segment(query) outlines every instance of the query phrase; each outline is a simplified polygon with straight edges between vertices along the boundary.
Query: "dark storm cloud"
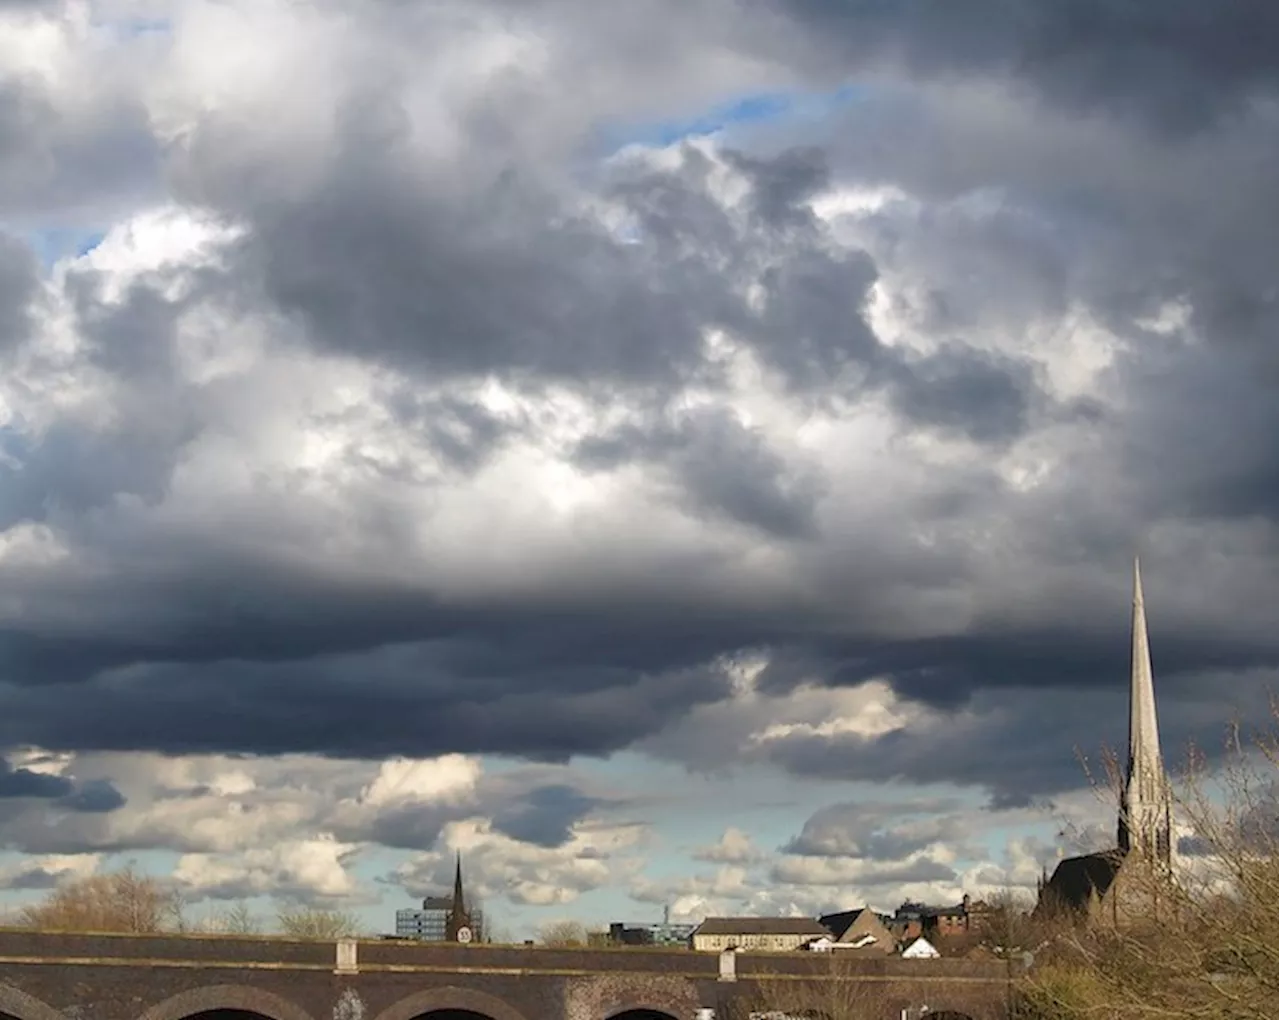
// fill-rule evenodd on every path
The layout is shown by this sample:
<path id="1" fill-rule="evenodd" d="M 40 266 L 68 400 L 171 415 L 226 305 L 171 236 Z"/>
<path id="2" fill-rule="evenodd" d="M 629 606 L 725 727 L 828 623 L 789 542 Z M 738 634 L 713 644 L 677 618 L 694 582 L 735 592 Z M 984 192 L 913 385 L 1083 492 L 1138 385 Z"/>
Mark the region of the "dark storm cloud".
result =
<path id="1" fill-rule="evenodd" d="M 1064 4 L 1049 0 L 988 0 L 960 5 L 917 0 L 889 4 L 872 0 L 770 0 L 770 4 L 813 30 L 815 45 L 843 63 L 899 62 L 912 75 L 944 79 L 955 74 L 1012 78 L 1029 82 L 1049 100 L 1077 109 L 1109 115 L 1131 112 L 1166 128 L 1190 129 L 1259 95 L 1275 100 L 1277 13 L 1275 5 L 1257 0 L 1231 0 L 1209 7 L 1192 0 L 1153 4 L 1090 0 Z"/>
<path id="2" fill-rule="evenodd" d="M 459 805 L 426 805 L 412 803 L 380 811 L 372 824 L 356 826 L 335 826 L 335 836 L 342 840 L 368 839 L 387 847 L 420 850 L 433 846 L 447 823 L 469 816 L 474 809 L 472 801 Z"/>
<path id="3" fill-rule="evenodd" d="M 432 624 L 430 603 L 376 601 L 362 607 L 334 592 L 328 605 L 300 580 L 292 591 L 245 588 L 243 615 L 229 615 L 172 636 L 173 644 L 99 644 L 78 648 L 64 640 L 50 641 L 41 656 L 10 663 L 10 677 L 27 676 L 28 687 L 7 692 L 0 743 L 28 742 L 53 748 L 298 751 L 377 759 L 396 754 L 432 755 L 449 751 L 509 753 L 550 760 L 612 751 L 670 726 L 694 706 L 724 699 L 729 680 L 721 670 L 698 666 L 719 651 L 782 638 L 778 619 L 744 617 L 729 622 L 694 604 L 610 621 L 598 607 L 578 606 L 559 617 L 514 607 L 503 613 L 437 615 L 434 621 L 442 636 L 433 642 L 403 643 Z M 846 665 L 811 658 L 794 670 L 767 670 L 764 689 L 782 692 L 807 676 L 850 685 L 880 674 L 895 677 L 901 692 L 937 704 L 982 709 L 1018 706 L 1017 724 L 998 712 L 979 736 L 961 727 L 918 737 L 891 735 L 873 743 L 798 738 L 770 743 L 769 757 L 800 774 L 970 782 L 986 786 L 1010 804 L 1079 783 L 1075 746 L 1121 745 L 1126 625 L 1122 600 L 1110 631 L 1016 638 L 1009 635 L 925 642 L 869 640 Z M 1193 666 L 1219 661 L 1228 666 L 1270 656 L 1270 649 L 1176 635 L 1164 624 L 1153 630 L 1170 748 L 1192 733 L 1202 737 L 1223 720 L 1224 705 L 1193 705 L 1187 718 L 1177 699 L 1195 694 L 1202 682 L 1191 672 L 1181 690 L 1170 682 Z M 64 687 L 40 682 L 73 667 L 81 670 L 77 698 L 67 701 Z M 720 762 L 734 750 L 703 733 L 691 736 Z M 444 821 L 424 816 L 409 845 L 423 845 Z M 174 654 L 167 649 L 182 649 L 186 663 L 153 664 Z M 1110 689 L 1102 702 L 1084 700 L 1090 688 Z M 1115 712 L 1102 720 L 1092 706 L 1106 704 Z M 227 602 L 209 601 L 210 609 L 225 615 Z M 978 693 L 996 686 L 1018 694 Z M 290 610 L 262 616 L 274 604 Z"/>
<path id="4" fill-rule="evenodd" d="M 68 291 L 75 305 L 81 327 L 93 353 L 94 361 L 104 369 L 122 378 L 142 382 L 158 377 L 167 382 L 173 374 L 173 336 L 180 313 L 195 304 L 193 300 L 179 301 L 167 299 L 161 291 L 164 287 L 192 279 L 194 274 L 179 272 L 153 273 L 130 285 L 120 301 L 105 301 L 103 294 L 104 273 L 78 269 L 68 273 Z"/>
<path id="5" fill-rule="evenodd" d="M 463 472 L 475 470 L 483 464 L 498 445 L 516 431 L 516 427 L 496 416 L 482 405 L 451 395 L 426 396 L 406 386 L 398 390 L 388 398 L 387 406 L 411 435 L 422 435 L 430 447 L 453 467 Z"/>
<path id="6" fill-rule="evenodd" d="M 63 513 L 76 517 L 111 504 L 119 495 L 136 496 L 153 505 L 162 498 L 186 442 L 198 435 L 203 425 L 200 400 L 175 378 L 173 342 L 178 318 L 196 303 L 196 296 L 168 300 L 161 290 L 196 279 L 194 274 L 174 272 L 153 274 L 129 286 L 118 300 L 103 300 L 102 274 L 76 268 L 67 273 L 68 287 L 93 364 L 110 374 L 117 389 L 116 412 L 109 423 L 66 417 L 39 431 L 23 431 L 21 421 L 0 429 L 0 530 L 23 521 L 43 521 Z"/>
<path id="7" fill-rule="evenodd" d="M 78 813 L 105 814 L 125 805 L 125 799 L 110 781 L 97 779 L 79 783 L 64 776 L 37 772 L 24 768 L 15 768 L 0 756 L 0 800 L 15 800 L 38 799 L 56 808 Z"/>
<path id="8" fill-rule="evenodd" d="M 14 769 L 6 760 L 0 757 L 0 798 L 32 798 L 55 799 L 67 796 L 74 790 L 74 784 L 65 777 L 36 772 L 23 768 Z"/>
<path id="9" fill-rule="evenodd" d="M 528 791 L 524 796 L 505 805 L 492 815 L 492 824 L 494 829 L 516 840 L 547 848 L 562 846 L 570 837 L 573 825 L 602 803 L 570 786 L 558 784 L 537 787 Z"/>
<path id="10" fill-rule="evenodd" d="M 791 226 L 810 230 L 815 222 L 810 202 L 830 185 L 830 171 L 826 155 L 819 147 L 793 148 L 775 158 L 761 159 L 742 152 L 728 152 L 726 156 L 728 164 L 743 173 L 752 185 L 749 205 L 755 215 L 770 227 L 781 229 Z"/>
<path id="11" fill-rule="evenodd" d="M 605 470 L 646 460 L 669 467 L 678 497 L 683 497 L 695 509 L 716 518 L 723 516 L 781 538 L 814 535 L 816 502 L 821 490 L 819 480 L 771 450 L 765 437 L 741 424 L 724 408 L 683 413 L 673 420 L 660 421 L 649 426 L 625 426 L 580 442 L 574 460 L 587 469 Z"/>
<path id="12" fill-rule="evenodd" d="M 402 753 L 426 756 L 452 751 L 506 753 L 559 762 L 574 754 L 603 754 L 629 744 L 686 712 L 690 704 L 722 698 L 728 682 L 716 669 L 693 669 L 647 674 L 606 661 L 553 667 L 573 649 L 517 643 L 515 632 L 499 626 L 484 642 L 503 643 L 504 656 L 490 659 L 484 671 L 469 669 L 451 647 L 409 646 L 283 663 L 222 661 L 210 664 L 138 665 L 81 686 L 74 719 L 51 711 L 60 689 L 44 685 L 8 689 L 0 744 L 30 741 L 41 746 L 116 749 L 151 747 L 180 753 L 203 749 L 251 749 L 264 753 L 303 751 L 362 758 L 380 758 Z M 256 710 L 246 715 L 236 699 L 250 698 Z"/>
<path id="13" fill-rule="evenodd" d="M 106 79 L 74 109 L 33 76 L 6 76 L 0 79 L 0 216 L 43 228 L 88 217 L 95 220 L 118 203 L 154 192 L 160 150 L 149 124 L 147 109 L 138 99 L 120 94 L 114 82 Z"/>
<path id="14" fill-rule="evenodd" d="M 168 154 L 176 197 L 244 228 L 214 270 L 184 275 L 193 297 L 161 297 L 172 277 L 145 278 L 113 304 L 91 276 L 72 277 L 71 295 L 93 367 L 111 379 L 109 425 L 68 418 L 34 430 L 11 422 L 0 436 L 0 523 L 49 522 L 71 553 L 48 569 L 5 565 L 20 600 L 0 625 L 0 743 L 67 748 L 302 751 L 369 757 L 491 751 L 552 760 L 625 748 L 729 693 L 719 656 L 753 648 L 797 653 L 812 669 L 770 668 L 761 687 L 779 694 L 803 681 L 849 686 L 882 675 L 902 694 L 951 711 L 974 703 L 995 713 L 985 730 L 860 742 L 793 737 L 770 746 L 771 759 L 804 774 L 978 782 L 1009 804 L 1070 784 L 1071 750 L 1043 752 L 1064 717 L 1085 737 L 1114 722 L 1119 693 L 1091 716 L 1070 706 L 1123 673 L 1125 600 L 1102 604 L 1145 528 L 1155 534 L 1177 604 L 1153 622 L 1161 678 L 1275 666 L 1274 576 L 1274 529 L 1248 530 L 1275 515 L 1275 117 L 1270 107 L 1217 120 L 1191 138 L 1117 129 L 1109 95 L 1166 123 L 1204 117 L 1274 77 L 1274 57 L 1237 42 L 1252 13 L 1232 5 L 1195 33 L 1189 5 L 1117 15 L 1094 4 L 991 9 L 985 19 L 943 7 L 794 4 L 843 53 L 906 61 L 921 71 L 1021 77 L 1101 115 L 1085 124 L 1008 102 L 991 110 L 960 89 L 913 96 L 870 93 L 821 129 L 824 143 L 726 153 L 746 184 L 741 197 L 720 198 L 713 161 L 689 149 L 674 169 L 625 160 L 587 182 L 624 213 L 626 227 L 609 231 L 545 183 L 545 153 L 520 149 L 517 116 L 540 128 L 535 109 L 482 103 L 459 166 L 441 168 L 411 147 L 404 97 L 363 81 L 348 83 L 328 150 L 294 155 L 227 113 L 207 112 Z M 536 413 L 509 422 L 460 392 L 476 380 L 495 379 L 532 401 L 561 386 L 605 409 L 632 401 L 641 411 L 568 451 L 595 470 L 657 469 L 671 499 L 718 539 L 722 521 L 749 525 L 770 555 L 795 554 L 774 575 L 716 579 L 714 553 L 635 550 L 627 527 L 540 576 L 487 586 L 523 535 L 486 534 L 465 597 L 436 593 L 428 563 L 417 587 L 331 554 L 334 528 L 348 525 L 405 549 L 438 524 L 380 494 L 382 482 L 422 481 L 431 452 L 458 474 L 477 473 L 509 439 L 542 436 Z M 180 315 L 190 310 L 227 314 L 226 344 L 241 320 L 278 327 L 288 344 L 406 373 L 384 409 L 424 442 L 335 510 L 288 478 L 270 478 L 282 494 L 225 519 L 216 498 L 155 526 L 136 509 L 160 507 L 193 440 L 242 422 L 174 365 Z M 718 327 L 749 347 L 799 405 L 856 412 L 879 400 L 895 408 L 898 440 L 920 427 L 989 445 L 990 461 L 968 470 L 920 460 L 921 479 L 894 469 L 912 455 L 894 448 L 854 494 L 790 458 L 729 412 L 723 369 L 708 356 L 703 333 Z M 1024 354 L 979 346 L 992 323 L 1035 348 L 1041 319 L 1078 313 L 1119 337 L 1108 368 L 1049 480 L 1022 492 L 1000 479 L 994 460 L 1059 410 Z M 42 203 L 83 188 L 99 143 L 141 180 L 149 153 L 123 100 L 119 136 L 70 135 L 50 96 L 21 85 L 0 101 L 4 194 Z M 871 289 L 891 271 L 921 284 L 927 355 L 882 342 L 867 321 Z M 865 247 L 840 245 L 805 203 L 828 186 L 889 184 L 908 193 L 863 222 Z M 545 840 L 567 831 L 574 796 L 551 793 L 542 818 L 508 811 L 504 825 Z M 1161 701 L 1180 734 L 1217 719 L 1189 686 Z M 441 823 L 427 814 L 383 836 L 421 845 Z M 1177 301 L 1189 322 L 1164 333 L 1140 324 Z M 31 153 L 62 152 L 52 188 L 33 177 Z M 705 413 L 679 412 L 689 384 L 725 400 Z M 997 710 L 1026 690 L 1061 709 Z M 963 604 L 939 622 L 931 606 L 964 595 Z M 717 767 L 742 753 L 741 734 L 718 754 Z"/>
<path id="15" fill-rule="evenodd" d="M 626 167 L 614 172 L 606 192 L 632 216 L 639 237 L 622 243 L 595 224 L 557 208 L 513 171 L 505 173 L 473 199 L 445 204 L 383 165 L 368 166 L 365 156 L 339 160 L 309 201 L 251 210 L 227 198 L 227 213 L 253 216 L 256 227 L 232 265 L 253 279 L 273 305 L 303 316 L 316 340 L 335 349 L 447 375 L 476 376 L 492 371 L 517 380 L 524 375 L 599 385 L 672 387 L 706 372 L 703 330 L 722 326 L 743 334 L 790 376 L 810 388 L 840 368 L 878 359 L 882 354 L 860 308 L 876 271 L 864 254 L 836 251 L 812 214 L 800 206 L 822 175 L 819 157 L 809 149 L 756 159 L 735 156 L 752 187 L 746 215 L 734 215 L 711 197 L 710 162 L 690 148 L 678 170 Z M 755 280 L 765 289 L 764 310 L 756 314 L 747 305 L 744 288 Z"/>
<path id="16" fill-rule="evenodd" d="M 87 814 L 107 814 L 122 807 L 127 803 L 124 796 L 109 780 L 92 780 L 83 784 L 71 794 L 60 801 L 60 805 L 70 810 Z"/>
<path id="17" fill-rule="evenodd" d="M 939 353 L 911 363 L 898 363 L 893 370 L 898 382 L 892 391 L 893 400 L 905 417 L 918 423 L 964 433 L 976 441 L 989 442 L 1015 439 L 1026 431 L 1029 405 L 1039 391 L 1029 366 L 978 351 L 965 352 L 950 346 Z"/>
<path id="18" fill-rule="evenodd" d="M 862 310 L 875 275 L 874 263 L 862 252 L 837 252 L 811 248 L 765 268 L 759 281 L 764 293 L 765 309 L 749 334 L 765 360 L 783 371 L 799 389 L 821 392 L 830 381 L 839 380 L 852 371 L 854 384 L 862 382 L 868 369 L 888 358 L 865 321 Z"/>
<path id="19" fill-rule="evenodd" d="M 420 851 L 434 847 L 445 824 L 479 816 L 490 818 L 493 829 L 515 840 L 546 848 L 560 847 L 570 839 L 575 825 L 609 802 L 565 782 L 538 782 L 537 767 L 530 771 L 482 777 L 474 790 L 442 801 L 422 802 L 414 799 L 377 806 L 371 821 L 339 822 L 334 828 L 336 837 L 347 842 L 372 841 L 383 846 Z"/>
<path id="20" fill-rule="evenodd" d="M 256 226 L 235 262 L 242 271 L 252 272 L 270 303 L 307 321 L 313 339 L 331 349 L 450 375 L 477 376 L 495 370 L 568 379 L 671 381 L 692 370 L 700 359 L 701 325 L 717 318 L 726 287 L 703 267 L 665 262 L 648 249 L 619 244 L 586 219 L 548 222 L 561 214 L 525 189 L 517 177 L 502 178 L 463 202 L 432 196 L 398 174 L 353 158 L 339 161 L 310 200 L 248 210 L 232 204 L 227 212 L 252 215 Z"/>
<path id="21" fill-rule="evenodd" d="M 1149 513 L 1175 513 L 1199 519 L 1264 517 L 1275 520 L 1277 512 L 1277 468 L 1276 393 L 1266 357 L 1231 352 L 1183 350 L 1147 358 L 1128 367 L 1128 390 L 1133 394 L 1135 411 L 1124 434 L 1117 438 L 1126 460 L 1139 480 Z M 1274 316 L 1269 344 L 1274 349 Z"/>
<path id="22" fill-rule="evenodd" d="M 1127 737 L 1126 691 L 1114 668 L 1109 692 L 1035 685 L 1019 691 L 978 691 L 967 706 L 974 722 L 940 720 L 936 725 L 915 731 L 899 730 L 868 741 L 854 736 L 816 739 L 798 735 L 770 742 L 767 757 L 797 774 L 878 782 L 901 780 L 971 785 L 990 790 L 990 808 L 1000 810 L 1042 805 L 1052 812 L 1052 796 L 1080 787 L 1088 777 L 1106 786 L 1106 758 L 1124 748 Z M 1167 683 L 1157 685 L 1162 745 L 1168 768 L 1178 777 L 1185 772 L 1188 744 L 1194 744 L 1215 759 L 1220 753 L 1224 722 L 1233 717 L 1251 718 L 1266 710 L 1268 690 L 1261 678 L 1195 676 L 1182 691 Z M 820 840 L 800 843 L 812 852 L 822 848 Z M 1205 690 L 1217 690 L 1216 698 L 1204 701 Z"/>
<path id="23" fill-rule="evenodd" d="M 103 429 L 72 421 L 59 422 L 36 439 L 0 425 L 0 502 L 0 529 L 26 521 L 45 521 L 51 513 L 81 514 L 107 505 L 120 494 L 131 494 L 156 501 L 164 492 L 180 448 L 181 438 L 173 434 L 185 412 L 175 405 L 175 417 L 166 423 L 124 419 L 115 428 Z M 17 637 L 17 647 L 7 654 L 21 656 L 22 637 Z M 154 406 L 142 412 L 147 418 L 161 410 Z"/>
<path id="24" fill-rule="evenodd" d="M 37 261 L 29 246 L 0 230 L 0 356 L 26 340 L 31 330 L 32 323 L 31 306 L 36 298 L 38 285 Z"/>
<path id="25" fill-rule="evenodd" d="M 624 359 L 673 336 L 660 317 L 675 313 L 701 325 L 723 308 L 799 382 L 862 361 L 893 369 L 890 387 L 912 386 L 912 369 L 880 349 L 861 316 L 859 302 L 874 274 L 865 257 L 838 255 L 813 216 L 798 205 L 822 180 L 821 162 L 810 149 L 769 159 L 734 156 L 755 185 L 746 219 L 734 219 L 709 197 L 709 161 L 691 150 L 681 170 L 632 172 L 614 189 L 640 221 L 641 244 L 620 243 L 585 225 L 539 226 L 541 210 L 513 176 L 463 213 L 475 219 L 440 230 L 416 217 L 461 215 L 419 194 L 364 151 L 339 160 L 316 194 L 266 207 L 227 206 L 256 218 L 250 241 L 228 253 L 226 271 L 148 277 L 128 288 L 122 301 L 105 303 L 96 275 L 73 273 L 72 292 L 95 363 L 127 387 L 113 432 L 67 424 L 33 438 L 10 436 L 7 521 L 42 520 L 52 511 L 77 516 L 127 494 L 158 501 L 185 445 L 205 427 L 203 395 L 176 383 L 170 351 L 178 317 L 226 279 L 243 299 L 273 297 L 304 316 L 322 342 L 368 358 L 414 359 L 432 373 L 580 374 L 652 381 L 651 372 L 691 372 L 700 355 L 666 350 L 647 368 Z M 407 739 L 415 750 L 485 749 L 554 757 L 623 747 L 695 703 L 722 695 L 724 678 L 704 665 L 715 656 L 789 628 L 773 620 L 628 604 L 605 608 L 571 600 L 558 618 L 524 604 L 462 610 L 393 589 L 358 591 L 232 555 L 216 546 L 172 548 L 157 561 L 180 565 L 139 579 L 142 614 L 95 633 L 44 635 L 10 628 L 2 644 L 11 682 L 34 685 L 121 670 L 93 684 L 109 716 L 141 687 L 171 688 L 156 704 L 183 715 L 203 738 L 126 711 L 61 737 L 41 726 L 48 746 L 250 746 L 242 718 L 215 708 L 226 686 L 261 685 L 267 701 L 306 697 L 312 710 L 262 728 L 270 747 L 380 755 Z M 813 537 L 819 482 L 721 410 L 674 418 L 647 434 L 606 436 L 580 450 L 580 459 L 603 465 L 646 456 L 669 467 L 676 497 L 701 514 L 743 522 L 771 535 Z M 473 470 L 511 428 L 462 398 L 417 396 L 406 389 L 392 396 L 390 410 L 456 465 Z M 351 742 L 314 736 L 313 718 L 325 710 L 347 716 L 343 670 L 365 671 L 345 654 L 383 656 L 383 702 L 364 691 L 370 724 L 349 728 Z M 576 318 L 581 303 L 553 279 L 517 285 L 504 274 L 525 254 L 539 273 L 564 273 L 564 284 L 587 287 L 592 301 L 615 285 L 639 301 L 634 312 L 615 307 L 597 324 Z M 938 402 L 959 422 L 964 388 L 927 379 L 925 399 L 903 403 L 936 420 Z M 738 291 L 745 278 L 718 265 L 724 256 L 763 272 L 766 311 L 755 317 Z M 486 316 L 492 312 L 526 323 L 554 313 L 556 328 L 532 346 Z M 387 704 L 407 696 L 434 707 L 435 725 L 402 728 Z M 452 700 L 459 682 L 489 706 L 484 718 Z M 559 718 L 532 710 L 541 692 L 568 699 Z M 437 277 L 434 259 L 471 259 L 461 276 Z M 18 714 L 38 711 L 43 693 L 21 695 L 11 733 L 23 732 Z M 313 282 L 296 289 L 277 274 L 314 273 Z M 654 597 L 667 597 L 676 576 L 654 577 Z M 178 301 L 159 293 L 176 281 L 194 289 Z M 425 647 L 396 665 L 393 644 Z M 643 337 L 609 335 L 618 326 L 642 330 Z M 415 668 L 428 684 L 407 691 Z M 441 249 L 394 250 L 400 242 Z"/>
<path id="26" fill-rule="evenodd" d="M 726 161 L 743 173 L 749 195 L 732 210 L 713 198 L 711 161 L 689 148 L 675 170 L 625 163 L 609 173 L 604 190 L 631 217 L 636 237 L 620 241 L 595 222 L 569 212 L 513 169 L 481 177 L 474 194 L 442 201 L 409 175 L 394 141 L 375 146 L 376 161 L 355 131 L 311 194 L 259 207 L 191 161 L 183 169 L 191 197 L 214 203 L 228 216 L 248 217 L 255 227 L 228 259 L 233 280 L 246 296 L 303 318 L 313 340 L 332 350 L 409 368 L 433 378 L 497 376 L 517 382 L 546 379 L 590 387 L 655 388 L 666 395 L 693 379 L 715 380 L 702 339 L 707 328 L 726 328 L 743 337 L 802 391 L 855 393 L 873 370 L 890 387 L 910 389 L 917 366 L 878 344 L 862 308 L 877 272 L 865 253 L 839 249 L 805 203 L 827 180 L 823 154 L 805 147 L 766 157 L 729 152 Z M 1000 386 L 997 363 L 962 367 L 963 353 L 956 353 L 952 380 L 920 384 L 945 393 L 921 402 L 926 416 L 949 402 L 953 418 L 932 422 L 954 427 L 964 384 L 982 374 L 982 401 Z M 758 505 L 748 515 L 769 528 L 795 528 L 795 511 Z M 752 309 L 746 291 L 753 283 L 762 290 L 762 309 Z M 898 404 L 909 419 L 917 402 L 909 396 Z M 1013 428 L 1004 395 L 997 413 Z M 1017 372 L 1009 388 L 1031 385 Z"/>

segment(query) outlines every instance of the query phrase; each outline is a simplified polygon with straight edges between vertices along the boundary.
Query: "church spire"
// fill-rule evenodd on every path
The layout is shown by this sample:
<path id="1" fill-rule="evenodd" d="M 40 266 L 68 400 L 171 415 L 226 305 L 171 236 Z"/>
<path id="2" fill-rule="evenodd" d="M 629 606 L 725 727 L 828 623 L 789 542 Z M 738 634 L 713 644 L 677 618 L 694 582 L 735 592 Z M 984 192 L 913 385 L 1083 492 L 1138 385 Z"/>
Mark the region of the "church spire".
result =
<path id="1" fill-rule="evenodd" d="M 1168 864 L 1170 857 L 1170 795 L 1160 752 L 1150 652 L 1139 561 L 1135 557 L 1133 572 L 1132 636 L 1129 721 L 1129 747 L 1118 829 L 1119 848 L 1124 852 L 1139 851 L 1159 862 Z"/>
<path id="2" fill-rule="evenodd" d="M 455 877 L 452 903 L 446 923 L 446 938 L 450 941 L 470 942 L 473 936 L 470 916 L 466 910 L 463 886 L 460 850 L 455 858 Z"/>

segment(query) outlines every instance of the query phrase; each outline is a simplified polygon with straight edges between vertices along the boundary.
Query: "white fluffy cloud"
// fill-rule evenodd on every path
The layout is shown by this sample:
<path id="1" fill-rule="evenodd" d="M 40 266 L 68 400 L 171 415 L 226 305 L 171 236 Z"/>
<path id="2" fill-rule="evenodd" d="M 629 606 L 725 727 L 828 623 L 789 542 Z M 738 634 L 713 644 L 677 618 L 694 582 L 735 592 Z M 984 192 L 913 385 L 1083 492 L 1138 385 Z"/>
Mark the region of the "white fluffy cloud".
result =
<path id="1" fill-rule="evenodd" d="M 568 796 L 583 780 L 566 770 L 533 767 L 488 776 L 479 760 L 457 754 L 429 760 L 392 759 L 381 763 L 326 760 L 299 756 L 271 758 L 105 754 L 53 758 L 28 749 L 15 763 L 89 781 L 109 776 L 126 803 L 111 812 L 51 812 L 43 800 L 17 801 L 17 810 L 0 810 L 0 841 L 28 855 L 0 868 L 0 889 L 32 890 L 95 871 L 108 855 L 119 861 L 146 852 L 177 851 L 170 874 L 191 900 L 226 900 L 272 895 L 312 901 L 366 903 L 381 897 L 375 885 L 355 875 L 356 864 L 389 841 L 395 847 L 421 833 L 421 847 L 450 846 L 465 850 L 476 888 L 524 904 L 564 903 L 616 876 L 607 861 L 641 841 L 645 826 L 583 824 L 596 802 L 588 795 Z M 451 864 L 439 851 L 410 857 L 396 870 L 406 888 L 416 888 L 428 867 Z M 535 841 L 542 825 L 566 833 L 559 845 L 542 845 L 505 835 L 504 825 Z"/>
<path id="2" fill-rule="evenodd" d="M 492 827 L 482 820 L 453 823 L 444 830 L 442 851 L 414 856 L 397 869 L 394 878 L 409 891 L 422 895 L 445 888 L 452 875 L 453 853 L 465 854 L 468 886 L 482 899 L 502 897 L 514 904 L 528 906 L 555 906 L 573 903 L 580 894 L 621 882 L 643 865 L 639 852 L 645 840 L 646 828 L 639 825 L 592 825 L 578 828 L 563 846 L 555 848 L 536 847 L 493 831 Z"/>
<path id="3" fill-rule="evenodd" d="M 222 899 L 243 899 L 261 895 L 299 896 L 311 902 L 318 900 L 349 900 L 355 898 L 358 888 L 347 866 L 358 847 L 338 843 L 330 838 L 292 840 L 263 847 L 258 846 L 232 855 L 186 854 L 179 857 L 171 876 L 181 889 L 195 896 Z"/>
<path id="4" fill-rule="evenodd" d="M 734 826 L 729 826 L 724 831 L 721 837 L 716 843 L 695 849 L 691 855 L 695 860 L 732 865 L 740 865 L 753 862 L 760 857 L 760 852 L 756 847 L 752 838 L 749 834 Z"/>

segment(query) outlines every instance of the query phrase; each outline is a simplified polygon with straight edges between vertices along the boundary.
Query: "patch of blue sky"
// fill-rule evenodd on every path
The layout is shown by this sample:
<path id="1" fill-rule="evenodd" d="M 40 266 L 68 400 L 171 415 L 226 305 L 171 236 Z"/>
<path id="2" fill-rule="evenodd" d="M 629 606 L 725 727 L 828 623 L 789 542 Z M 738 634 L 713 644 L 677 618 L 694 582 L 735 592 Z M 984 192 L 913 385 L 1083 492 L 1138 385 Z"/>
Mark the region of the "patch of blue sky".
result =
<path id="1" fill-rule="evenodd" d="M 143 874 L 156 875 L 166 875 L 172 872 L 181 855 L 179 851 L 166 849 L 143 849 L 118 852 L 111 852 L 104 854 L 98 870 L 106 873 L 115 872 L 130 867 Z"/>
<path id="2" fill-rule="evenodd" d="M 687 120 L 677 120 L 637 126 L 633 131 L 631 141 L 661 147 L 670 145 L 685 138 L 703 136 L 717 133 L 732 125 L 744 125 L 770 121 L 786 115 L 795 103 L 794 97 L 784 94 L 764 94 L 745 97 Z"/>
<path id="3" fill-rule="evenodd" d="M 129 35 L 135 37 L 150 34 L 167 34 L 172 32 L 173 26 L 169 19 L 142 19 L 138 18 L 115 23 L 118 28 Z"/>
<path id="4" fill-rule="evenodd" d="M 777 91 L 743 95 L 689 116 L 646 122 L 604 124 L 597 132 L 596 139 L 599 147 L 610 153 L 629 145 L 665 147 L 687 139 L 716 135 L 738 128 L 744 129 L 794 120 L 819 119 L 846 104 L 861 98 L 865 93 L 865 86 L 849 83 L 835 89 L 821 92 Z"/>
<path id="5" fill-rule="evenodd" d="M 149 36 L 172 34 L 173 26 L 171 19 L 159 17 L 126 16 L 122 17 L 100 16 L 95 14 L 90 23 L 93 28 L 119 39 L 133 39 Z"/>
<path id="6" fill-rule="evenodd" d="M 31 246 L 43 266 L 48 269 L 61 259 L 83 257 L 100 244 L 106 235 L 102 230 L 60 226 L 22 231 L 18 234 Z"/>
<path id="7" fill-rule="evenodd" d="M 499 775 L 517 772 L 529 768 L 528 763 L 520 759 L 504 756 L 486 754 L 479 756 L 483 772 L 487 775 Z"/>

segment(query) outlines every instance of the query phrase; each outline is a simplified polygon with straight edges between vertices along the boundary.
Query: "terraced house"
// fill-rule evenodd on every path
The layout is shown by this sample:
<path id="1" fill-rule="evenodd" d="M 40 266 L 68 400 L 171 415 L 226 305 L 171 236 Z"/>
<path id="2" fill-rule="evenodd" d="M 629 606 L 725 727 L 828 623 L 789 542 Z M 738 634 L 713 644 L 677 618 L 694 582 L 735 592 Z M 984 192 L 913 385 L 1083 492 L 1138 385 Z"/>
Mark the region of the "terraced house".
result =
<path id="1" fill-rule="evenodd" d="M 732 917 L 726 918 L 707 918 L 692 933 L 692 948 L 699 951 L 721 951 L 734 948 L 745 950 L 786 952 L 795 950 L 814 939 L 830 935 L 829 930 L 817 920 L 805 918 Z"/>

